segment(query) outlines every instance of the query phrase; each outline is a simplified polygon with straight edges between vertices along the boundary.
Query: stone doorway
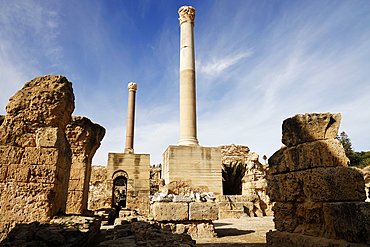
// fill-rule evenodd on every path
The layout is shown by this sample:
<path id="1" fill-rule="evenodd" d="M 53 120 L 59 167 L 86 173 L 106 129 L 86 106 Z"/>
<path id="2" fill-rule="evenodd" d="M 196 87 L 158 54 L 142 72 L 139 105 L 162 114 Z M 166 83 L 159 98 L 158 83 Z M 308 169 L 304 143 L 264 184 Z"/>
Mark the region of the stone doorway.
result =
<path id="1" fill-rule="evenodd" d="M 127 199 L 127 186 L 128 176 L 126 172 L 124 171 L 118 171 L 114 173 L 113 178 L 112 202 L 112 207 L 117 208 L 119 212 L 119 210 L 126 207 Z"/>

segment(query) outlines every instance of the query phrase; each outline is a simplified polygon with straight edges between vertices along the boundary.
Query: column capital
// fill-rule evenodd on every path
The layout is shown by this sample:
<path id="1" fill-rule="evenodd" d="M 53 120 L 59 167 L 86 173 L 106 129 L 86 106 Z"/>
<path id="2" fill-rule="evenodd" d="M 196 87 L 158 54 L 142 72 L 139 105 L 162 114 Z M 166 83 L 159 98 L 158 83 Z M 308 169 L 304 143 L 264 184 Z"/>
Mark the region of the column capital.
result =
<path id="1" fill-rule="evenodd" d="M 180 15 L 179 22 L 180 20 L 180 25 L 185 22 L 189 22 L 194 23 L 195 15 L 195 8 L 191 6 L 182 6 L 178 11 L 179 17 Z"/>
<path id="2" fill-rule="evenodd" d="M 128 90 L 131 91 L 136 91 L 137 89 L 137 84 L 133 82 L 130 82 L 128 85 Z"/>

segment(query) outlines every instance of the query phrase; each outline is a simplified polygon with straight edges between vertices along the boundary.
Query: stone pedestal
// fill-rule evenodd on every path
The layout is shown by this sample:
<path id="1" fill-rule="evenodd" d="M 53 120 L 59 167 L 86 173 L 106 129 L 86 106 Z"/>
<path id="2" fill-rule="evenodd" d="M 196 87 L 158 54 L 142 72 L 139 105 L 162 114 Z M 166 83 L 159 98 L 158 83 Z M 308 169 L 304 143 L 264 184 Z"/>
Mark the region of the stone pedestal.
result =
<path id="1" fill-rule="evenodd" d="M 140 154 L 118 153 L 108 153 L 107 179 L 112 180 L 115 172 L 123 171 L 127 173 L 128 177 L 128 185 L 127 190 L 129 196 L 131 194 L 141 196 L 148 196 L 150 193 L 150 154 Z"/>
<path id="2" fill-rule="evenodd" d="M 167 184 L 173 181 L 180 180 L 190 181 L 192 187 L 202 187 L 218 195 L 222 194 L 222 179 L 221 156 L 221 152 L 220 147 L 185 146 L 169 146 L 162 155 L 162 178 L 165 179 L 165 183 Z"/>

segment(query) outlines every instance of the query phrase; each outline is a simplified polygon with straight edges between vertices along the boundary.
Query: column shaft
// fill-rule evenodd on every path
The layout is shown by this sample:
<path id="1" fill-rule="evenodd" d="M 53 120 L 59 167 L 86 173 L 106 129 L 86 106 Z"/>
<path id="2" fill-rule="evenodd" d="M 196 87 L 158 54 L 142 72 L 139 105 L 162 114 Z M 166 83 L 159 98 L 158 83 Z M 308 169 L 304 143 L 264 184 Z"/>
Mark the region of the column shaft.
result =
<path id="1" fill-rule="evenodd" d="M 184 6 L 179 9 L 181 34 L 180 35 L 180 137 L 178 145 L 198 145 L 197 134 L 196 107 L 196 91 L 195 68 L 194 36 L 193 27 L 194 29 L 194 23 L 195 11 L 193 7 Z"/>
<path id="2" fill-rule="evenodd" d="M 125 153 L 134 153 L 133 144 L 134 146 L 134 130 L 135 110 L 135 99 L 137 86 L 136 83 L 129 83 L 128 87 L 129 91 L 128 104 L 127 116 L 126 137 L 126 142 Z"/>

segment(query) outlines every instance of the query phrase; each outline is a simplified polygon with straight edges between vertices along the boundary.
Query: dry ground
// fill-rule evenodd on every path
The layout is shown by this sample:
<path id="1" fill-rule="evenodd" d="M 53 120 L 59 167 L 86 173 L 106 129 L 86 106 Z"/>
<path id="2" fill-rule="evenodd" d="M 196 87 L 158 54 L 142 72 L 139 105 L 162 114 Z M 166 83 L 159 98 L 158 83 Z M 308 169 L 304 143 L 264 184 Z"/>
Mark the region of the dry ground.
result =
<path id="1" fill-rule="evenodd" d="M 225 219 L 213 221 L 215 226 L 218 237 L 217 238 L 197 240 L 197 246 L 206 247 L 242 246 L 253 247 L 259 247 L 266 246 L 266 233 L 270 230 L 274 229 L 273 217 L 243 217 L 239 219 Z"/>

